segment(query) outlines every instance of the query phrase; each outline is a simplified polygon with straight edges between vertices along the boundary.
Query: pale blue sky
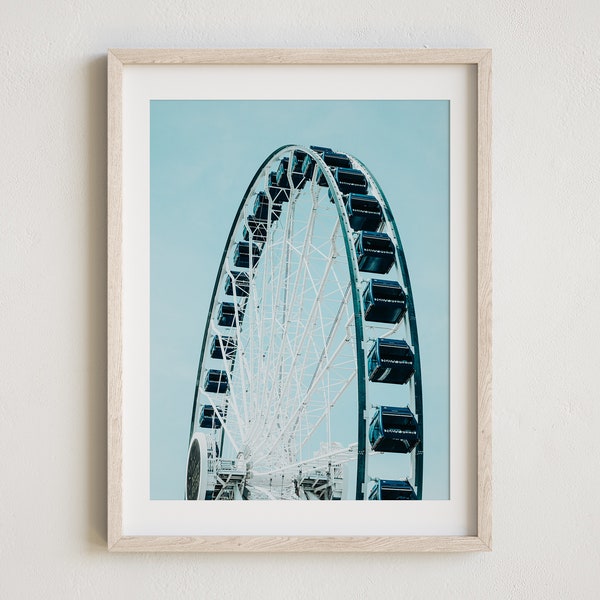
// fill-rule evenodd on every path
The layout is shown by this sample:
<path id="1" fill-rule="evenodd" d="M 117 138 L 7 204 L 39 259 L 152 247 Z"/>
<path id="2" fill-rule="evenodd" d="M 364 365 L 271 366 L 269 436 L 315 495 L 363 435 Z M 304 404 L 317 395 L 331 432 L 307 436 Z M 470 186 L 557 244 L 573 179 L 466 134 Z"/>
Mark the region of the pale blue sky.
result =
<path id="1" fill-rule="evenodd" d="M 275 149 L 286 144 L 321 145 L 352 154 L 362 161 L 378 180 L 392 208 L 405 251 L 412 284 L 420 338 L 423 385 L 425 436 L 424 499 L 447 499 L 449 494 L 449 107 L 448 101 L 180 101 L 151 101 L 150 121 L 151 237 L 150 275 L 151 387 L 150 425 L 151 433 L 150 495 L 152 499 L 183 499 L 190 416 L 204 326 L 217 269 L 229 229 L 247 185 L 262 161 Z"/>

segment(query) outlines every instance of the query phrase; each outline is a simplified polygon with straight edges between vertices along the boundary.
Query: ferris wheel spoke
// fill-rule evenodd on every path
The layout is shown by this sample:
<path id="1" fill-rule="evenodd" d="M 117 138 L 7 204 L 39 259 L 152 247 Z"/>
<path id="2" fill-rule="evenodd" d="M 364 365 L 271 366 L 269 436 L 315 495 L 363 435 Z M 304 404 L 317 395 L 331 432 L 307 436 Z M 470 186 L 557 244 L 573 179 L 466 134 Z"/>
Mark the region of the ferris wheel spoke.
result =
<path id="1" fill-rule="evenodd" d="M 296 420 L 306 402 L 301 398 L 311 393 L 313 388 L 318 381 L 316 373 L 316 370 L 311 378 L 307 391 L 299 394 L 300 399 L 295 401 L 295 396 L 288 394 L 294 379 L 298 372 L 304 372 L 306 368 L 306 363 L 308 359 L 308 353 L 305 353 L 303 364 L 299 366 L 297 360 L 300 353 L 297 347 L 293 353 L 294 359 L 289 371 L 289 375 L 275 405 L 275 412 L 279 412 L 284 404 L 286 398 L 288 398 L 288 405 L 292 408 L 293 412 L 287 422 L 282 425 L 280 423 L 281 432 L 273 443 L 275 444 L 282 439 L 284 433 L 289 427 L 290 423 Z M 259 452 L 268 441 L 273 430 L 274 422 L 272 422 L 267 434 L 255 451 Z M 346 341 L 343 341 L 336 350 L 333 356 L 326 364 L 327 369 L 335 359 L 341 350 Z M 341 306 L 332 329 L 332 334 L 336 330 L 343 314 Z M 335 338 L 331 335 L 323 347 L 322 355 L 326 355 L 329 347 Z M 342 299 L 342 307 L 349 298 L 346 297 Z M 304 338 L 309 330 L 308 326 L 304 333 Z M 316 368 L 318 370 L 321 363 L 317 362 Z M 281 412 L 289 415 L 289 410 Z M 266 455 L 270 455 L 273 450 L 269 450 Z"/>
<path id="2" fill-rule="evenodd" d="M 271 290 L 276 290 L 271 296 L 271 320 L 267 346 L 266 347 L 261 344 L 258 360 L 262 362 L 264 352 L 268 350 L 268 359 L 265 368 L 260 370 L 264 375 L 259 384 L 258 389 L 262 397 L 267 396 L 267 385 L 270 377 L 273 373 L 273 365 L 270 351 L 273 346 L 276 330 L 277 308 L 282 301 L 285 306 L 287 299 L 287 289 L 289 277 L 289 254 L 290 248 L 286 241 L 292 234 L 294 222 L 293 218 L 295 203 L 290 202 L 290 206 L 287 212 L 283 239 L 281 243 L 284 250 L 284 255 L 283 260 L 278 261 L 277 286 L 271 286 Z M 266 275 L 263 279 L 263 283 L 266 287 L 268 277 Z M 264 315 L 260 322 L 265 322 Z M 264 340 L 264 335 L 259 338 Z"/>
<path id="3" fill-rule="evenodd" d="M 284 289 L 285 297 L 282 308 L 282 317 L 283 329 L 282 336 L 285 337 L 290 324 L 289 320 L 284 316 L 288 314 L 288 306 L 295 307 L 297 302 L 297 298 L 298 288 L 302 271 L 299 267 L 296 272 L 294 282 L 291 289 L 291 293 L 289 298 L 287 297 L 288 285 L 288 280 Z M 300 263 L 310 247 L 310 240 L 313 231 L 316 215 L 316 211 L 311 211 L 310 218 L 306 231 L 300 254 Z M 283 353 L 283 346 L 280 351 L 269 366 L 281 369 L 281 360 Z M 285 240 L 288 253 L 295 249 L 295 247 L 291 242 L 289 237 Z M 285 263 L 289 263 L 289 259 Z"/>
<path id="4" fill-rule="evenodd" d="M 273 469 L 266 471 L 255 471 L 254 476 L 258 478 L 262 478 L 284 473 L 296 473 L 299 467 L 309 466 L 311 470 L 316 470 L 324 467 L 331 458 L 335 457 L 335 463 L 350 462 L 356 459 L 357 443 L 353 443 L 343 448 L 336 448 L 326 452 L 317 455 L 311 458 L 293 463 L 280 468 Z"/>
<path id="5" fill-rule="evenodd" d="M 260 346 L 258 354 L 254 354 L 252 362 L 254 373 L 263 373 L 263 377 L 259 379 L 255 377 L 256 384 L 253 390 L 254 400 L 257 404 L 260 398 L 265 398 L 269 384 L 272 379 L 271 369 L 263 367 L 264 362 L 262 359 L 266 348 Z M 259 418 L 254 420 L 249 436 L 248 443 L 252 444 L 264 427 L 267 415 L 259 411 Z M 269 332 L 268 333 L 270 341 L 267 348 L 275 334 L 275 323 L 271 323 Z M 266 337 L 263 328 L 259 328 L 259 339 L 263 339 Z M 282 277 L 280 275 L 279 279 L 278 288 L 281 288 Z M 262 321 L 264 325 L 265 321 L 263 317 Z"/>
<path id="6" fill-rule="evenodd" d="M 262 283 L 263 287 L 263 293 L 261 298 L 266 298 L 266 292 L 267 288 L 271 288 L 271 310 L 274 309 L 281 293 L 282 287 L 287 277 L 287 272 L 289 265 L 289 260 L 287 254 L 288 250 L 285 244 L 285 240 L 292 232 L 295 224 L 293 216 L 294 206 L 291 202 L 286 215 L 283 239 L 276 243 L 267 244 L 270 269 L 267 267 Z M 276 250 L 283 250 L 283 257 L 276 261 L 274 255 Z M 277 265 L 277 284 L 273 286 L 273 270 Z M 264 301 L 260 304 L 264 314 Z"/>
<path id="7" fill-rule="evenodd" d="M 350 286 L 348 285 L 343 295 L 328 336 L 324 341 L 321 353 L 316 362 L 316 366 L 310 378 L 307 388 L 300 388 L 299 399 L 295 399 L 290 395 L 290 405 L 294 411 L 290 419 L 295 419 L 301 412 L 296 407 L 305 407 L 310 399 L 315 387 L 327 370 L 334 362 L 338 354 L 342 351 L 345 339 L 340 344 L 331 358 L 328 358 L 329 349 L 335 340 L 335 336 L 340 325 L 344 321 L 343 317 L 347 308 L 350 295 Z M 306 370 L 307 353 L 305 353 L 305 358 L 304 363 L 301 368 L 295 368 L 297 364 L 292 365 L 290 372 L 291 376 Z M 346 329 L 354 319 L 352 314 L 345 323 Z M 295 348 L 292 352 L 292 356 L 296 357 L 299 353 L 299 349 Z M 257 448 L 257 451 L 261 449 L 262 445 Z M 288 385 L 285 392 L 289 389 L 290 385 Z M 279 403 L 283 402 L 282 396 Z"/>
<path id="8" fill-rule="evenodd" d="M 295 370 L 299 355 L 297 348 L 291 350 L 291 356 L 294 356 L 293 363 L 288 369 L 288 375 L 283 386 L 273 386 L 268 397 L 268 403 L 276 405 L 276 410 L 280 409 L 285 402 L 285 399 L 294 376 Z M 288 336 L 289 316 L 283 325 L 282 339 L 278 353 L 274 362 L 269 364 L 269 372 L 274 373 L 280 373 L 284 365 L 284 361 L 285 351 L 290 345 Z M 312 316 L 307 323 L 303 337 L 307 336 L 313 324 Z"/>
<path id="9" fill-rule="evenodd" d="M 266 455 L 270 455 L 279 442 L 287 435 L 287 439 L 293 437 L 295 428 L 298 425 L 300 416 L 306 408 L 309 402 L 312 393 L 320 380 L 332 365 L 339 354 L 347 343 L 344 339 L 338 346 L 324 366 L 318 367 L 305 394 L 300 400 L 297 407 L 288 419 L 282 428 L 279 434 L 273 442 Z"/>
<path id="10" fill-rule="evenodd" d="M 291 374 L 297 363 L 301 348 L 302 348 L 312 332 L 312 328 L 318 315 L 318 304 L 316 301 L 311 308 L 311 311 L 306 321 L 306 325 L 299 342 L 295 348 L 293 359 L 288 375 L 283 387 L 283 392 L 287 391 L 288 384 L 291 378 Z M 325 277 L 317 294 L 317 299 L 325 284 L 326 279 Z M 281 365 L 282 357 L 281 352 L 278 357 L 278 361 Z M 327 270 L 329 272 L 329 265 Z"/>
<path id="11" fill-rule="evenodd" d="M 258 411 L 259 399 L 261 395 L 260 388 L 262 382 L 256 380 L 257 365 L 263 352 L 263 348 L 265 317 L 265 302 L 258 306 L 255 301 L 252 305 L 249 317 L 250 341 L 250 346 L 246 348 L 243 340 L 245 336 L 240 336 L 243 348 L 243 352 L 248 359 L 246 364 L 249 364 L 248 374 L 250 393 L 252 400 L 252 411 L 255 415 Z M 261 258 L 267 269 L 274 262 L 273 254 L 278 244 L 265 243 Z M 265 298 L 269 282 L 267 277 L 263 277 L 261 293 L 258 293 L 254 268 L 251 272 L 251 284 L 255 292 L 250 297 Z M 267 240 L 271 237 L 272 199 L 269 200 Z M 282 261 L 279 266 L 278 289 L 282 280 L 281 272 L 286 261 Z M 289 227 L 292 222 L 288 217 L 285 227 Z M 258 350 L 254 340 L 258 340 Z"/>
<path id="12" fill-rule="evenodd" d="M 326 410 L 323 410 L 310 429 L 304 434 L 300 448 L 302 448 L 311 440 L 313 436 L 318 430 L 321 424 L 328 416 L 330 412 L 335 406 L 338 401 L 343 395 L 356 377 L 356 371 L 352 370 L 349 376 L 343 384 L 341 388 L 330 402 Z"/>

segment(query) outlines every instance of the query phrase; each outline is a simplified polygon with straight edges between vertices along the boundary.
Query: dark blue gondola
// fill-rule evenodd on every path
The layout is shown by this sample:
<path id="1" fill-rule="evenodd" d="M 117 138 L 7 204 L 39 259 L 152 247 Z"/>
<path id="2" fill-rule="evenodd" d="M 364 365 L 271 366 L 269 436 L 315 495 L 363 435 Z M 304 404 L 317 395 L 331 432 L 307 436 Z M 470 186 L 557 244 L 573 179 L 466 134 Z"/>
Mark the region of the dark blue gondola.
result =
<path id="1" fill-rule="evenodd" d="M 260 257 L 261 250 L 257 244 L 244 241 L 239 241 L 235 248 L 233 256 L 233 262 L 236 267 L 248 268 L 251 262 L 253 267 L 257 264 Z"/>
<path id="2" fill-rule="evenodd" d="M 390 237 L 385 233 L 361 231 L 356 240 L 355 245 L 359 270 L 366 272 L 382 274 L 388 273 L 395 261 L 395 247 Z"/>
<path id="3" fill-rule="evenodd" d="M 318 167 L 315 168 L 317 168 L 316 177 L 316 181 L 319 186 L 323 187 L 327 187 L 328 183 L 325 175 L 323 171 Z"/>
<path id="4" fill-rule="evenodd" d="M 389 281 L 376 279 L 372 279 L 368 284 L 363 294 L 363 298 L 364 316 L 366 321 L 389 323 L 399 323 L 404 316 L 407 308 L 406 299 L 406 295 L 400 283 L 393 281 Z"/>
<path id="5" fill-rule="evenodd" d="M 275 180 L 278 187 L 288 189 L 288 191 L 291 187 L 290 181 L 288 175 L 289 161 L 289 157 L 284 157 L 280 162 L 278 169 L 276 173 L 276 178 Z"/>
<path id="6" fill-rule="evenodd" d="M 333 170 L 337 167 L 342 167 L 348 169 L 352 169 L 352 165 L 351 161 L 347 155 L 330 151 L 321 152 L 321 156 L 328 167 Z M 324 174 L 320 172 L 317 182 L 321 187 L 326 187 L 328 184 Z"/>
<path id="7" fill-rule="evenodd" d="M 404 384 L 408 382 L 414 373 L 414 355 L 410 347 L 405 340 L 399 340 L 383 338 L 378 338 L 374 343 L 368 355 L 368 376 L 370 381 L 374 382 L 398 384 Z"/>
<path id="8" fill-rule="evenodd" d="M 315 164 L 315 162 L 312 157 L 307 154 L 304 159 L 302 166 L 302 170 L 303 176 L 306 180 L 310 180 L 313 176 Z"/>
<path id="9" fill-rule="evenodd" d="M 334 151 L 330 148 L 328 147 L 324 147 L 312 145 L 311 144 L 310 149 L 321 156 L 325 153 L 330 152 L 328 153 L 332 153 Z"/>
<path id="10" fill-rule="evenodd" d="M 269 183 L 267 188 L 269 196 L 270 196 L 274 205 L 280 205 L 284 202 L 289 201 L 290 193 L 290 187 L 283 187 L 278 184 L 277 177 L 277 172 L 271 172 L 268 179 Z"/>
<path id="11" fill-rule="evenodd" d="M 305 158 L 303 167 L 304 175 L 308 180 L 312 177 L 315 170 L 316 162 L 309 156 Z M 324 146 L 310 146 L 310 149 L 313 150 L 322 158 L 325 153 L 329 152 L 333 152 L 333 150 Z M 319 170 L 317 173 L 317 183 L 321 186 L 326 186 L 327 184 L 322 172 Z"/>
<path id="12" fill-rule="evenodd" d="M 324 161 L 330 168 L 337 167 L 341 167 L 351 169 L 352 165 L 350 158 L 346 154 L 328 151 L 323 153 L 322 157 Z"/>
<path id="13" fill-rule="evenodd" d="M 379 480 L 371 490 L 369 494 L 369 500 L 416 500 L 417 497 L 415 491 L 410 483 L 406 480 Z"/>
<path id="14" fill-rule="evenodd" d="M 302 189 L 306 183 L 307 179 L 304 172 L 303 168 L 304 162 L 307 157 L 307 153 L 300 150 L 295 150 L 292 156 L 291 177 L 293 185 L 297 189 Z"/>
<path id="15" fill-rule="evenodd" d="M 204 389 L 206 392 L 217 393 L 223 393 L 227 392 L 229 384 L 226 371 L 223 370 L 209 369 L 206 374 L 204 385 Z"/>
<path id="16" fill-rule="evenodd" d="M 219 326 L 228 327 L 235 327 L 240 324 L 243 318 L 243 311 L 238 307 L 236 320 L 236 307 L 234 303 L 226 302 L 222 302 L 219 306 L 219 310 L 217 316 L 217 322 Z"/>
<path id="17" fill-rule="evenodd" d="M 350 224 L 353 230 L 358 231 L 362 230 L 373 231 L 377 231 L 381 224 L 383 219 L 381 206 L 374 196 L 351 193 L 345 197 L 345 205 Z"/>
<path id="18" fill-rule="evenodd" d="M 379 406 L 376 411 L 370 423 L 369 434 L 369 439 L 372 449 L 377 452 L 410 453 L 415 448 L 419 441 L 417 421 L 409 407 L 399 407 Z"/>
<path id="19" fill-rule="evenodd" d="M 228 359 L 233 359 L 237 348 L 237 343 L 236 338 L 227 336 L 220 336 L 214 335 L 212 341 L 210 351 L 211 358 L 218 359 L 223 359 L 224 357 Z"/>
<path id="20" fill-rule="evenodd" d="M 251 237 L 253 241 L 260 243 L 266 242 L 268 234 L 268 222 L 256 219 L 254 216 L 247 216 L 243 231 L 243 239 L 248 242 Z"/>
<path id="21" fill-rule="evenodd" d="M 262 191 L 257 194 L 254 205 L 254 212 L 253 217 L 255 221 L 266 223 L 278 220 L 281 214 L 282 210 L 281 202 L 279 202 L 274 199 L 270 199 L 268 195 Z M 275 195 L 279 192 L 276 192 Z"/>
<path id="22" fill-rule="evenodd" d="M 200 412 L 199 425 L 202 428 L 218 429 L 222 427 L 222 423 L 225 421 L 226 411 L 224 407 L 214 407 L 211 405 L 203 405 Z"/>
<path id="23" fill-rule="evenodd" d="M 343 194 L 354 193 L 366 195 L 368 191 L 368 183 L 365 175 L 360 170 L 348 168 L 337 167 L 333 171 L 336 182 L 340 190 Z"/>
<path id="24" fill-rule="evenodd" d="M 302 168 L 302 172 L 305 179 L 308 180 L 313 177 L 315 165 L 315 161 L 307 154 L 306 155 L 303 162 Z M 322 157 L 326 153 L 333 153 L 333 149 L 326 147 L 314 146 L 310 146 L 310 149 L 314 151 Z M 318 181 L 322 181 L 322 174 L 319 174 Z"/>
<path id="25" fill-rule="evenodd" d="M 250 285 L 250 278 L 247 272 L 232 271 L 231 274 L 226 274 L 225 285 L 225 294 L 231 296 L 235 295 L 239 297 L 246 297 L 249 295 Z M 234 282 L 235 284 L 235 290 L 234 289 Z"/>

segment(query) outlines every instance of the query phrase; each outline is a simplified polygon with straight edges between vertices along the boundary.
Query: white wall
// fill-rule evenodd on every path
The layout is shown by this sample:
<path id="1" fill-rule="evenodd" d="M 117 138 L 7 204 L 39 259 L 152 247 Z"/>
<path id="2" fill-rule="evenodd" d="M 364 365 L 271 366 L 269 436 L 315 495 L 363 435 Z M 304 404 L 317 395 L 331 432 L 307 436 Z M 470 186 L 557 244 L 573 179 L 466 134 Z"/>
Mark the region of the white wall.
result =
<path id="1" fill-rule="evenodd" d="M 0 598 L 10 598 L 281 598 L 525 598 L 600 598 L 600 440 L 599 349 L 600 331 L 600 5 L 594 0 L 508 2 L 497 0 L 402 2 L 395 0 L 257 0 L 180 0 L 79 2 L 63 0 L 2 0 L 0 7 L 0 210 Z M 423 47 L 492 47 L 494 52 L 494 552 L 470 555 L 115 555 L 105 552 L 106 234 L 105 54 L 108 47 Z"/>

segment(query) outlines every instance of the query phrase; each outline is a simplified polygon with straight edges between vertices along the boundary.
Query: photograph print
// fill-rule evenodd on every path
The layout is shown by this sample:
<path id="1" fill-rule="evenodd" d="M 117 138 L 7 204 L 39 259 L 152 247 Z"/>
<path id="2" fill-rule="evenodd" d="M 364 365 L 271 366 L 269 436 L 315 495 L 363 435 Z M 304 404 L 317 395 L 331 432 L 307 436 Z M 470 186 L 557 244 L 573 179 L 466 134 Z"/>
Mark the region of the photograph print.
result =
<path id="1" fill-rule="evenodd" d="M 444 100 L 151 100 L 150 109 L 150 499 L 204 501 L 249 500 L 448 500 L 450 466 L 449 324 L 450 104 Z"/>

